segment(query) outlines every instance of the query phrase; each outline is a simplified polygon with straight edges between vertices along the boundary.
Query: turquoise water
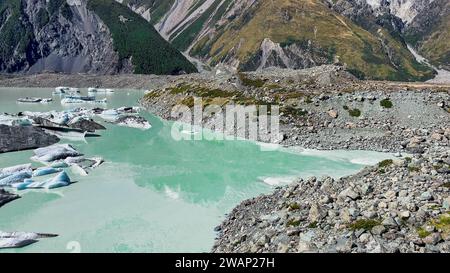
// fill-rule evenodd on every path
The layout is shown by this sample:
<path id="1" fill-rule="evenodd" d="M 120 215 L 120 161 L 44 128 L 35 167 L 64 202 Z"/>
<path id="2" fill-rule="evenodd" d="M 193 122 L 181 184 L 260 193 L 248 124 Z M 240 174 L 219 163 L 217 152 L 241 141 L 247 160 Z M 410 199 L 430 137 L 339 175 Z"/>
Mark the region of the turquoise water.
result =
<path id="1" fill-rule="evenodd" d="M 101 138 L 87 138 L 87 142 L 72 142 L 74 146 L 88 156 L 101 156 L 107 162 L 84 177 L 70 176 L 77 182 L 68 187 L 47 191 L 30 191 L 20 192 L 21 198 L 0 208 L 0 231 L 28 231 L 60 234 L 55 238 L 42 240 L 34 245 L 15 251 L 22 252 L 208 252 L 213 245 L 215 234 L 213 230 L 224 219 L 224 215 L 241 201 L 270 191 L 274 188 L 264 181 L 274 184 L 287 182 L 297 177 L 329 175 L 337 177 L 355 173 L 369 163 L 373 164 L 389 155 L 370 152 L 318 152 L 310 151 L 300 152 L 284 149 L 273 151 L 262 151 L 257 143 L 246 141 L 174 141 L 171 136 L 171 124 L 147 113 L 142 113 L 154 126 L 148 131 L 107 125 L 107 131 L 101 131 Z M 41 111 L 64 109 L 58 100 L 48 105 L 16 104 L 16 98 L 28 96 L 50 97 L 52 89 L 14 89 L 0 88 L 0 112 Z M 143 91 L 122 90 L 107 96 L 109 101 L 108 108 L 137 105 L 137 100 L 143 95 Z M 30 162 L 31 151 L 0 154 L 0 168 Z"/>

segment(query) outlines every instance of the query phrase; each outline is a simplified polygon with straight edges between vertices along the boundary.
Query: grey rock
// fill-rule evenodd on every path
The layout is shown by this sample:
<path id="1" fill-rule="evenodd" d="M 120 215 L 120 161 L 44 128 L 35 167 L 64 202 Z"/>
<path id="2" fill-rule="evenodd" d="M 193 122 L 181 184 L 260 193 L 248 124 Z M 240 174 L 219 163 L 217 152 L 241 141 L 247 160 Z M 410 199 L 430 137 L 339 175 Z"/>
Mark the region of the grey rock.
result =
<path id="1" fill-rule="evenodd" d="M 427 244 L 435 245 L 440 241 L 442 240 L 441 234 L 436 232 L 429 235 L 423 239 L 423 242 Z"/>
<path id="2" fill-rule="evenodd" d="M 60 139 L 57 137 L 46 133 L 43 129 L 31 126 L 14 126 L 0 125 L 0 153 L 25 150 L 43 147 L 51 145 L 57 143 Z"/>
<path id="3" fill-rule="evenodd" d="M 433 198 L 430 192 L 426 191 L 427 192 L 423 192 L 420 196 L 420 199 L 424 201 L 428 201 L 432 199 Z"/>
<path id="4" fill-rule="evenodd" d="M 351 188 L 350 187 L 346 189 L 339 193 L 339 196 L 344 198 L 347 197 L 353 200 L 356 200 L 360 195 L 355 191 Z"/>
<path id="5" fill-rule="evenodd" d="M 3 189 L 0 189 L 0 207 L 1 207 L 7 203 L 12 201 L 18 198 L 19 198 L 19 196 L 8 192 Z"/>
<path id="6" fill-rule="evenodd" d="M 371 234 L 379 235 L 383 234 L 386 230 L 386 228 L 382 225 L 378 225 L 374 227 L 373 227 L 371 231 L 373 233 Z"/>

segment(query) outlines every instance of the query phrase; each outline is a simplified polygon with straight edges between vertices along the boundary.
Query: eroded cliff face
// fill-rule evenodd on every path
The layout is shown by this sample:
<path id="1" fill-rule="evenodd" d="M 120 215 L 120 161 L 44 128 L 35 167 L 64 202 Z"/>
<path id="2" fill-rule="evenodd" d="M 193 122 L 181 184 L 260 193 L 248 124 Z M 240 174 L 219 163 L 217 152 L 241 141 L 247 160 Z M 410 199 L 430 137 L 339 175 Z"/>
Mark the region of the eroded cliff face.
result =
<path id="1" fill-rule="evenodd" d="M 29 38 L 25 41 L 17 43 L 13 40 L 9 40 L 10 46 L 16 47 L 12 55 L 3 57 L 0 61 L 0 72 L 20 72 L 35 73 L 43 71 L 50 71 L 70 73 L 84 73 L 107 74 L 122 72 L 134 72 L 130 61 L 120 62 L 118 54 L 114 50 L 111 34 L 106 26 L 97 15 L 87 9 L 86 0 L 25 0 L 19 1 L 13 0 L 16 6 L 7 6 L 3 12 L 7 14 L 17 13 L 15 16 L 7 16 L 1 25 L 2 28 L 11 27 L 13 22 L 17 25 L 25 26 L 24 34 Z M 5 29 L 0 29 L 1 33 Z"/>
<path id="2" fill-rule="evenodd" d="M 394 15 L 403 20 L 407 24 L 411 22 L 417 15 L 425 11 L 431 3 L 436 0 L 361 0 L 367 2 L 376 12 L 381 13 L 386 12 L 387 9 L 389 13 Z"/>
<path id="3" fill-rule="evenodd" d="M 99 19 L 97 15 L 87 9 L 85 1 L 77 0 L 68 0 L 54 17 L 41 29 L 34 27 L 34 33 L 35 39 L 38 45 L 38 52 L 40 52 L 42 57 L 36 63 L 32 65 L 28 71 L 32 73 L 39 72 L 44 70 L 57 71 L 71 73 L 86 72 L 84 73 L 107 74 L 122 72 L 132 73 L 133 69 L 130 62 L 120 63 L 118 54 L 114 50 L 111 34 L 105 24 Z M 27 4 L 25 11 L 31 22 L 36 22 L 39 13 L 46 8 L 46 0 L 26 0 Z"/>

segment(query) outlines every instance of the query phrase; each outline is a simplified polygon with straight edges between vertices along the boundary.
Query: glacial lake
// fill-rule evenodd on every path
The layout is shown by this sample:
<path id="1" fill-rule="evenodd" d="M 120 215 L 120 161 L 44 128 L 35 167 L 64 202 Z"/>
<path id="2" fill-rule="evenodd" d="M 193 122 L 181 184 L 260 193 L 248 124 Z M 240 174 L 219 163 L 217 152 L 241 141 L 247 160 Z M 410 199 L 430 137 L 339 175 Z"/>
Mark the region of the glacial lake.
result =
<path id="1" fill-rule="evenodd" d="M 99 156 L 105 159 L 105 163 L 84 177 L 68 172 L 75 183 L 67 187 L 53 190 L 32 190 L 18 192 L 23 197 L 0 208 L 0 231 L 24 231 L 59 234 L 56 238 L 45 239 L 25 248 L 7 251 L 18 252 L 209 252 L 216 236 L 214 229 L 235 206 L 244 200 L 274 190 L 272 185 L 291 181 L 296 177 L 301 177 L 329 175 L 339 177 L 355 173 L 368 164 L 374 164 L 390 155 L 375 152 L 353 151 L 337 151 L 325 152 L 284 149 L 265 151 L 256 143 L 248 141 L 176 141 L 171 136 L 171 123 L 145 112 L 141 112 L 142 116 L 148 119 L 153 127 L 146 131 L 105 124 L 107 131 L 99 131 L 101 137 L 87 138 L 87 142 L 71 142 L 63 140 L 59 143 L 70 143 L 88 157 Z M 38 89 L 0 88 L 0 112 L 16 113 L 22 111 L 43 111 L 70 109 L 78 106 L 61 106 L 59 97 L 53 96 L 54 102 L 49 104 L 17 104 L 16 99 L 23 97 L 51 97 L 52 89 Z M 145 92 L 132 90 L 117 90 L 114 94 L 98 96 L 98 100 L 107 97 L 108 105 L 85 105 L 84 107 L 107 107 L 136 106 Z M 31 162 L 32 150 L 14 153 L 0 154 L 0 168 Z"/>

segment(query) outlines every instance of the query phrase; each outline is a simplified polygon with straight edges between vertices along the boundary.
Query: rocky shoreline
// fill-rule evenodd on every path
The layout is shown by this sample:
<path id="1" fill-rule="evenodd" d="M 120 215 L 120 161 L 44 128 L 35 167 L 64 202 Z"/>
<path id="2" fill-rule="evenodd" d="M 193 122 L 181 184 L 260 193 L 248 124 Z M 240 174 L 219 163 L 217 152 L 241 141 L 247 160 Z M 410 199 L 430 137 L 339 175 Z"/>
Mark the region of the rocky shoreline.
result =
<path id="1" fill-rule="evenodd" d="M 376 166 L 366 168 L 358 174 L 336 180 L 328 177 L 300 180 L 286 187 L 278 188 L 271 194 L 244 201 L 233 210 L 216 230 L 219 234 L 212 252 L 450 252 L 449 240 L 450 126 L 450 85 L 360 81 L 348 74 L 341 66 L 322 66 L 298 71 L 276 69 L 252 73 L 236 74 L 223 68 L 218 68 L 210 74 L 198 74 L 175 77 L 137 77 L 134 83 L 131 76 L 122 76 L 112 79 L 101 78 L 97 85 L 118 88 L 151 88 L 141 102 L 146 109 L 164 119 L 172 120 L 171 111 L 173 106 L 183 104 L 192 107 L 193 97 L 203 97 L 204 107 L 213 104 L 224 106 L 230 103 L 249 105 L 279 105 L 282 137 L 275 142 L 284 146 L 295 146 L 323 150 L 339 149 L 368 150 L 397 153 L 399 159 L 382 162 Z M 59 84 L 60 78 L 54 75 L 40 75 L 37 80 L 32 77 L 0 79 L 0 86 L 50 86 Z M 93 85 L 86 75 L 70 76 L 74 82 L 85 80 L 86 85 Z M 210 117 L 205 117 L 201 123 L 207 127 L 216 121 Z M 403 157 L 403 152 L 411 155 Z"/>
<path id="2" fill-rule="evenodd" d="M 212 252 L 298 252 L 302 253 L 317 252 L 450 252 L 450 151 L 440 153 L 427 153 L 409 158 L 383 161 L 376 166 L 366 168 L 358 174 L 336 180 L 329 177 L 303 179 L 286 187 L 276 189 L 274 193 L 249 200 L 243 202 L 233 210 L 216 230 L 220 233 Z"/>
<path id="3" fill-rule="evenodd" d="M 281 106 L 281 130 L 284 134 L 278 144 L 324 150 L 339 149 L 366 150 L 397 153 L 399 160 L 384 161 L 357 174 L 336 181 L 331 178 L 310 178 L 276 190 L 271 194 L 244 201 L 233 210 L 216 230 L 219 234 L 212 252 L 450 252 L 449 197 L 450 169 L 450 86 L 356 81 L 338 67 L 326 67 L 321 70 L 316 68 L 305 71 L 285 71 L 275 70 L 265 73 L 249 73 L 244 76 L 230 74 L 205 82 L 197 81 L 197 85 L 188 85 L 183 78 L 159 89 L 151 90 L 141 103 L 152 112 L 166 119 L 171 119 L 170 110 L 174 105 L 189 102 L 189 96 L 200 96 L 204 100 L 226 104 L 237 100 L 243 104 L 276 104 Z M 207 126 L 214 123 L 214 118 L 205 117 L 201 123 Z M 413 154 L 409 157 L 402 157 L 402 153 Z"/>
<path id="4" fill-rule="evenodd" d="M 280 105 L 280 130 L 283 134 L 277 143 L 286 146 L 300 146 L 305 148 L 325 150 L 348 149 L 400 153 L 416 153 L 442 146 L 448 146 L 448 138 L 443 136 L 445 131 L 450 127 L 450 86 L 432 85 L 412 83 L 368 82 L 356 81 L 338 66 L 326 66 L 297 71 L 291 70 L 277 70 L 261 73 L 248 73 L 245 79 L 232 73 L 224 73 L 207 80 L 181 78 L 149 91 L 141 103 L 151 112 L 165 119 L 172 120 L 171 109 L 176 105 L 192 103 L 192 97 L 202 97 L 204 107 L 215 103 L 223 108 L 227 104 L 232 103 L 248 105 Z M 213 128 L 214 118 L 205 116 L 201 122 L 205 127 Z M 258 141 L 268 142 L 262 138 Z M 225 132 L 232 135 L 236 132 Z"/>

